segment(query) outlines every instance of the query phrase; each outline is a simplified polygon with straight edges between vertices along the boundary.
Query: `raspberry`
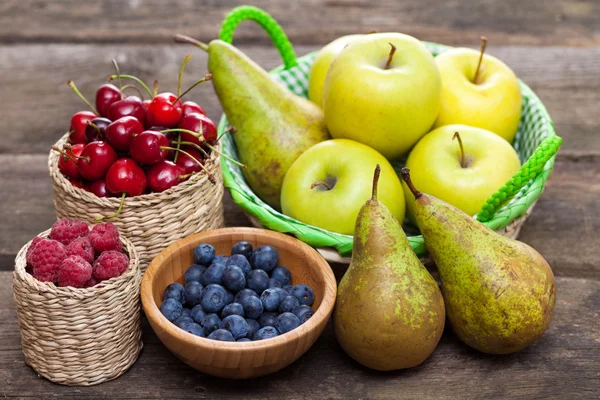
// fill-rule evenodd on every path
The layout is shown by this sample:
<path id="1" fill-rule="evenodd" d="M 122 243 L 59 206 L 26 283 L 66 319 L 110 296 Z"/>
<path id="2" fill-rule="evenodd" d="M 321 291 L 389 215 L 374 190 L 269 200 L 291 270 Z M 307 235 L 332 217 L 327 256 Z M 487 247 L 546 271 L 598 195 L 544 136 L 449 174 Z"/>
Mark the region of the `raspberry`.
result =
<path id="1" fill-rule="evenodd" d="M 58 272 L 63 261 L 67 258 L 66 249 L 64 245 L 57 241 L 49 239 L 41 239 L 36 245 L 30 255 L 31 264 L 33 268 L 33 274 L 39 281 L 48 282 L 57 282 Z"/>
<path id="2" fill-rule="evenodd" d="M 98 281 L 94 278 L 92 277 L 84 284 L 84 288 L 87 288 L 92 287 L 98 284 Z"/>
<path id="3" fill-rule="evenodd" d="M 76 255 L 81 257 L 89 263 L 93 263 L 95 254 L 91 243 L 88 237 L 79 237 L 71 242 L 66 248 L 67 254 L 69 256 Z"/>
<path id="4" fill-rule="evenodd" d="M 42 239 L 41 237 L 37 236 L 32 240 L 32 241 L 26 253 L 26 261 L 28 265 L 31 265 L 31 255 L 35 247 Z"/>
<path id="5" fill-rule="evenodd" d="M 61 287 L 69 286 L 77 288 L 82 288 L 85 284 L 92 276 L 92 265 L 83 258 L 77 255 L 73 255 L 66 258 L 61 265 L 58 275 L 58 282 Z"/>
<path id="6" fill-rule="evenodd" d="M 93 272 L 94 278 L 100 281 L 106 280 L 115 277 L 119 276 L 129 267 L 129 259 L 127 255 L 117 251 L 110 250 L 103 252 L 93 264 Z"/>
<path id="7" fill-rule="evenodd" d="M 79 237 L 88 236 L 89 232 L 89 228 L 85 222 L 76 220 L 61 219 L 54 223 L 51 229 L 50 237 L 66 246 L 70 243 L 75 239 Z"/>
<path id="8" fill-rule="evenodd" d="M 122 248 L 122 244 L 120 240 L 118 231 L 115 225 L 111 223 L 107 223 L 103 224 L 94 225 L 89 235 L 89 238 L 96 253 L 96 255 L 108 250 L 120 251 Z"/>

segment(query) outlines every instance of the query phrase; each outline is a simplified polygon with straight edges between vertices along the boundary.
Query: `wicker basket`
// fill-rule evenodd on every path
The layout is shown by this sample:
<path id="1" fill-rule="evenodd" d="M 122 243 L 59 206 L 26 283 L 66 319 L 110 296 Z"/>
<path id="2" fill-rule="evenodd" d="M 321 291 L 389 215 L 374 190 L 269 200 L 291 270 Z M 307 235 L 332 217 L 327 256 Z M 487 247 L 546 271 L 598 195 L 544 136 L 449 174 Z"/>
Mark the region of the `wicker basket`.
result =
<path id="1" fill-rule="evenodd" d="M 151 260 L 163 249 L 175 241 L 201 231 L 219 228 L 224 225 L 222 198 L 224 191 L 222 183 L 222 173 L 220 167 L 220 158 L 213 152 L 206 166 L 216 179 L 216 185 L 210 182 L 205 173 L 196 173 L 187 180 L 162 193 L 152 193 L 125 199 L 121 215 L 109 221 L 116 225 L 120 233 L 132 241 L 140 258 L 140 266 L 143 273 Z M 51 150 L 49 158 L 49 169 L 53 184 L 55 209 L 58 218 L 80 219 L 95 224 L 95 217 L 112 215 L 120 204 L 121 198 L 100 198 L 89 192 L 74 186 L 59 172 L 57 164 L 60 154 Z M 56 144 L 60 149 L 67 139 L 66 134 Z"/>
<path id="2" fill-rule="evenodd" d="M 21 335 L 22 348 L 26 362 L 40 375 L 56 383 L 74 386 L 86 386 L 98 384 L 119 377 L 135 362 L 142 348 L 140 317 L 140 290 L 141 276 L 137 252 L 130 241 L 122 237 L 122 241 L 130 259 L 130 266 L 121 276 L 104 281 L 91 288 L 79 289 L 68 287 L 58 287 L 52 283 L 40 282 L 26 271 L 26 252 L 32 242 L 27 243 L 19 252 L 15 260 L 15 270 L 13 274 L 13 288 Z M 51 230 L 43 232 L 40 236 L 47 237 Z"/>

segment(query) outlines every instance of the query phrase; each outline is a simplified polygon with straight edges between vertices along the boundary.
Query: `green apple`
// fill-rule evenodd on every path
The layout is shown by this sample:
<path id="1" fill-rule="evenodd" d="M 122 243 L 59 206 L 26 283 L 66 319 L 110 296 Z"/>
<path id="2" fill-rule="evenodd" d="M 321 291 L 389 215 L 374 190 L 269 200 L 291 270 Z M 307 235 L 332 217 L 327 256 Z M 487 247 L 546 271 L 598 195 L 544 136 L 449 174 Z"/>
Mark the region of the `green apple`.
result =
<path id="1" fill-rule="evenodd" d="M 302 222 L 334 232 L 351 235 L 354 231 L 356 218 L 361 207 L 371 196 L 373 171 L 378 163 L 381 168 L 378 195 L 379 199 L 401 223 L 404 219 L 405 203 L 402 186 L 396 173 L 386 158 L 368 146 L 347 139 L 335 139 L 322 142 L 308 149 L 294 162 L 285 175 L 281 196 L 281 204 L 283 213 Z"/>
<path id="2" fill-rule="evenodd" d="M 311 68 L 309 77 L 308 96 L 309 99 L 320 107 L 323 107 L 323 89 L 326 75 L 333 60 L 342 50 L 347 45 L 352 41 L 364 35 L 355 34 L 341 37 L 333 41 L 321 49 L 318 53 Z"/>
<path id="3" fill-rule="evenodd" d="M 442 80 L 442 87 L 441 106 L 435 125 L 437 127 L 450 124 L 465 124 L 485 129 L 493 132 L 512 143 L 518 128 L 521 115 L 522 99 L 518 80 L 512 70 L 501 61 L 490 55 L 484 54 L 476 81 L 475 77 L 481 52 L 465 48 L 458 48 L 447 51 L 435 58 Z"/>
<path id="4" fill-rule="evenodd" d="M 373 33 L 354 40 L 335 58 L 327 74 L 324 90 L 324 111 L 326 123 L 332 137 L 351 139 L 370 146 L 389 159 L 397 158 L 406 152 L 425 134 L 429 131 L 438 114 L 441 92 L 441 83 L 439 73 L 433 57 L 423 44 L 413 37 L 398 33 Z"/>
<path id="5" fill-rule="evenodd" d="M 443 126 L 432 131 L 421 139 L 410 153 L 406 165 L 410 170 L 412 180 L 417 188 L 451 204 L 470 215 L 477 214 L 486 200 L 510 179 L 520 169 L 520 162 L 517 154 L 509 143 L 490 131 L 465 125 L 456 124 Z M 412 219 L 412 205 L 415 199 L 407 186 L 403 184 L 408 206 L 409 215 Z M 458 140 L 453 139 L 458 131 Z"/>

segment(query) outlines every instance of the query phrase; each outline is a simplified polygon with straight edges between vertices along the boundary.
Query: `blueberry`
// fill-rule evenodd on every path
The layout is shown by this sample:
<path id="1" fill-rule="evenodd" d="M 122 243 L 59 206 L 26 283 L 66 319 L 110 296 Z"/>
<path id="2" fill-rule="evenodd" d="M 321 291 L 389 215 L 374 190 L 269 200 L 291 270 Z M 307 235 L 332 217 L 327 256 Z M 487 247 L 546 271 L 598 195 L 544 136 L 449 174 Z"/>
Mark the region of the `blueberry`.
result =
<path id="1" fill-rule="evenodd" d="M 206 266 L 210 265 L 215 257 L 215 249 L 212 245 L 208 244 L 199 244 L 194 250 L 194 259 L 196 264 L 201 264 Z"/>
<path id="2" fill-rule="evenodd" d="M 230 315 L 237 315 L 243 317 L 245 315 L 243 306 L 241 304 L 237 303 L 232 303 L 227 305 L 223 308 L 223 309 L 221 313 L 221 317 L 224 318 Z"/>
<path id="3" fill-rule="evenodd" d="M 261 294 L 264 290 L 268 288 L 268 282 L 269 278 L 267 273 L 264 270 L 257 269 L 250 272 L 248 276 L 247 285 L 248 288 L 253 290 L 259 294 Z"/>
<path id="4" fill-rule="evenodd" d="M 272 311 L 277 310 L 282 299 L 279 292 L 278 292 L 273 289 L 267 289 L 261 294 L 260 299 L 263 305 L 264 310 L 268 311 Z"/>
<path id="5" fill-rule="evenodd" d="M 207 314 L 202 320 L 200 325 L 203 327 L 204 332 L 205 336 L 207 336 L 212 332 L 220 328 L 221 322 L 220 318 L 215 314 L 214 313 L 212 314 Z"/>
<path id="6" fill-rule="evenodd" d="M 297 284 L 291 289 L 290 289 L 289 293 L 294 296 L 297 297 L 301 305 L 306 305 L 311 307 L 314 302 L 314 294 L 312 289 L 308 285 L 302 284 Z"/>
<path id="7" fill-rule="evenodd" d="M 258 321 L 261 326 L 262 327 L 271 326 L 275 326 L 275 325 L 277 321 L 278 314 L 273 312 L 265 312 L 259 317 Z"/>
<path id="8" fill-rule="evenodd" d="M 257 293 L 253 290 L 247 288 L 240 291 L 235 295 L 234 302 L 242 304 L 244 299 L 250 296 L 252 296 L 259 297 Z"/>
<path id="9" fill-rule="evenodd" d="M 254 336 L 254 335 L 261 327 L 259 323 L 256 320 L 247 318 L 246 321 L 248 325 L 248 332 L 246 337 L 250 339 Z"/>
<path id="10" fill-rule="evenodd" d="M 289 292 L 293 287 L 293 285 L 286 285 L 282 287 L 284 288 L 283 289 L 287 291 L 289 294 Z"/>
<path id="11" fill-rule="evenodd" d="M 182 315 L 183 309 L 182 304 L 178 301 L 172 298 L 168 298 L 164 300 L 160 306 L 160 310 L 163 315 L 171 322 L 175 321 L 178 318 Z"/>
<path id="12" fill-rule="evenodd" d="M 249 296 L 243 300 L 242 305 L 244 309 L 246 317 L 253 319 L 256 319 L 263 313 L 264 309 L 263 305 L 261 301 L 258 297 L 253 296 Z"/>
<path id="13" fill-rule="evenodd" d="M 235 339 L 239 339 L 247 336 L 248 330 L 248 325 L 245 319 L 238 315 L 229 315 L 223 319 L 221 324 L 221 328 L 226 329 L 231 332 Z"/>
<path id="14" fill-rule="evenodd" d="M 239 267 L 247 276 L 252 270 L 252 268 L 248 260 L 243 255 L 239 254 L 235 254 L 235 255 L 230 256 L 226 263 L 226 267 L 227 266 L 233 265 Z"/>
<path id="15" fill-rule="evenodd" d="M 175 325 L 183 329 L 184 329 L 184 326 L 190 323 L 194 323 L 194 320 L 191 318 L 187 316 L 182 315 L 174 321 L 173 322 Z"/>
<path id="16" fill-rule="evenodd" d="M 300 305 L 293 310 L 293 312 L 299 319 L 301 324 L 305 323 L 308 319 L 314 315 L 314 311 L 311 307 L 304 305 Z"/>
<path id="17" fill-rule="evenodd" d="M 247 258 L 251 255 L 253 248 L 252 244 L 251 244 L 247 241 L 240 241 L 234 245 L 231 251 L 231 255 L 242 255 Z"/>
<path id="18" fill-rule="evenodd" d="M 222 277 L 225 269 L 225 265 L 221 263 L 214 263 L 209 267 L 208 267 L 202 276 L 202 283 L 206 286 L 210 284 L 215 284 L 222 285 Z"/>
<path id="19" fill-rule="evenodd" d="M 292 281 L 292 275 L 290 271 L 286 267 L 282 266 L 278 266 L 272 271 L 271 276 L 274 279 L 278 280 L 281 284 L 282 287 L 287 285 L 291 285 Z"/>
<path id="20" fill-rule="evenodd" d="M 228 330 L 222 329 L 218 329 L 209 334 L 208 337 L 210 339 L 222 341 L 227 341 L 234 342 L 235 340 L 232 334 Z"/>
<path id="21" fill-rule="evenodd" d="M 193 321 L 197 323 L 201 323 L 202 320 L 206 315 L 201 305 L 196 305 L 191 311 L 190 316 Z"/>
<path id="22" fill-rule="evenodd" d="M 273 246 L 268 245 L 258 246 L 252 253 L 249 260 L 251 264 L 254 269 L 259 269 L 263 270 L 267 272 L 271 272 L 278 264 L 279 260 L 279 255 L 277 251 Z"/>
<path id="23" fill-rule="evenodd" d="M 211 263 L 212 264 L 218 264 L 216 263 L 222 264 L 226 264 L 229 258 L 230 257 L 218 255 L 217 256 L 216 255 Z"/>
<path id="24" fill-rule="evenodd" d="M 278 316 L 277 321 L 275 326 L 280 333 L 283 334 L 288 332 L 296 328 L 300 325 L 300 319 L 294 314 L 290 312 L 284 312 Z"/>
<path id="25" fill-rule="evenodd" d="M 186 284 L 192 281 L 201 282 L 201 279 L 203 274 L 207 268 L 207 267 L 198 264 L 194 264 L 189 267 L 188 268 L 184 274 L 184 280 Z"/>
<path id="26" fill-rule="evenodd" d="M 241 338 L 235 341 L 238 342 L 251 342 L 251 339 L 250 339 L 246 337 L 245 338 Z"/>
<path id="27" fill-rule="evenodd" d="M 185 303 L 187 307 L 193 307 L 199 304 L 203 287 L 199 282 L 192 281 L 185 286 L 184 293 Z"/>
<path id="28" fill-rule="evenodd" d="M 197 336 L 204 337 L 204 331 L 202 327 L 198 324 L 194 322 L 191 322 L 184 325 L 185 326 L 180 326 L 180 328 L 187 332 Z"/>
<path id="29" fill-rule="evenodd" d="M 226 305 L 230 304 L 234 302 L 234 294 L 227 290 L 225 290 L 226 292 L 226 300 L 225 305 Z"/>
<path id="30" fill-rule="evenodd" d="M 202 292 L 200 302 L 202 308 L 205 312 L 214 313 L 218 313 L 224 308 L 227 303 L 227 293 L 225 289 L 221 286 L 216 284 L 211 284 L 206 286 Z"/>
<path id="31" fill-rule="evenodd" d="M 167 286 L 164 291 L 163 296 L 163 300 L 165 300 L 169 298 L 171 298 L 183 304 L 185 300 L 183 295 L 184 289 L 183 285 L 179 283 L 172 283 Z"/>
<path id="32" fill-rule="evenodd" d="M 273 278 L 270 278 L 268 281 L 268 288 L 281 288 L 281 283 L 277 280 Z"/>
<path id="33" fill-rule="evenodd" d="M 245 288 L 246 284 L 246 280 L 244 272 L 238 267 L 234 265 L 229 266 L 225 267 L 222 278 L 223 286 L 231 291 L 236 293 Z"/>
<path id="34" fill-rule="evenodd" d="M 272 338 L 278 336 L 279 334 L 276 328 L 272 326 L 265 326 L 256 332 L 254 336 L 253 335 L 253 340 L 262 340 Z"/>
<path id="35" fill-rule="evenodd" d="M 272 288 L 271 289 L 279 294 L 281 300 L 286 297 L 290 295 L 288 292 L 281 288 L 277 288 Z"/>
<path id="36" fill-rule="evenodd" d="M 191 314 L 191 310 L 187 308 L 183 308 L 182 315 L 182 316 L 186 316 L 190 317 Z"/>
<path id="37" fill-rule="evenodd" d="M 281 313 L 289 312 L 293 312 L 294 309 L 300 305 L 299 301 L 295 296 L 287 295 L 281 302 L 279 306 L 278 311 Z"/>

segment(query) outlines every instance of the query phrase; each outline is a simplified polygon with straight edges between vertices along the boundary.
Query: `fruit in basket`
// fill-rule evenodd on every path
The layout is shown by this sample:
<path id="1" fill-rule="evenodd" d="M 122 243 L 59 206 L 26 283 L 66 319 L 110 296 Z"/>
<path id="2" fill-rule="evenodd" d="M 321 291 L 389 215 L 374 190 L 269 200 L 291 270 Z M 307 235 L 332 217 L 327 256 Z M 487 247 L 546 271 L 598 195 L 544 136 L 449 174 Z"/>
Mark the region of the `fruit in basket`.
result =
<path id="1" fill-rule="evenodd" d="M 521 115 L 522 101 L 519 83 L 517 78 L 511 69 L 498 59 L 489 55 L 484 55 L 485 39 L 480 52 L 465 48 L 458 48 L 452 49 L 436 57 L 436 62 L 442 78 L 442 90 L 440 111 L 435 124 L 436 127 L 451 124 L 465 124 L 486 129 L 495 133 L 509 142 L 512 142 L 516 134 Z"/>
<path id="2" fill-rule="evenodd" d="M 182 104 L 182 117 L 188 115 L 186 114 L 195 113 L 199 113 L 205 115 L 207 115 L 205 111 L 201 106 L 196 103 L 192 101 L 187 101 Z"/>
<path id="3" fill-rule="evenodd" d="M 109 250 L 107 251 L 103 251 L 93 263 L 93 275 L 96 280 L 101 281 L 111 279 L 111 278 L 120 276 L 129 266 L 129 258 L 122 252 L 114 250 Z"/>
<path id="4" fill-rule="evenodd" d="M 141 134 L 144 130 L 143 126 L 134 116 L 125 116 L 114 121 L 108 126 L 105 133 L 106 141 L 119 151 L 129 151 L 130 146 L 133 136 Z"/>
<path id="5" fill-rule="evenodd" d="M 182 104 L 179 98 L 174 93 L 164 92 L 163 93 L 157 94 L 150 102 L 147 108 L 146 116 L 146 120 L 149 126 L 162 126 L 169 128 L 177 126 L 182 116 Z"/>
<path id="6" fill-rule="evenodd" d="M 454 331 L 460 339 L 470 346 L 485 353 L 506 354 L 521 350 L 541 337 L 549 326 L 555 303 L 556 285 L 552 270 L 544 258 L 531 247 L 523 243 L 498 234 L 456 208 L 430 195 L 418 191 L 410 180 L 409 170 L 404 168 L 401 175 L 413 193 L 415 218 L 429 252 L 436 264 L 439 273 L 449 321 Z"/>
<path id="7" fill-rule="evenodd" d="M 78 288 L 82 288 L 92 277 L 92 266 L 87 260 L 77 255 L 71 255 L 63 261 L 58 272 L 58 284 L 63 287 L 68 286 Z"/>
<path id="8" fill-rule="evenodd" d="M 308 87 L 308 98 L 320 107 L 323 107 L 323 90 L 326 77 L 328 71 L 334 58 L 349 44 L 356 39 L 364 36 L 360 34 L 353 34 L 340 37 L 329 43 L 320 50 L 315 58 L 310 71 Z"/>
<path id="9" fill-rule="evenodd" d="M 88 121 L 90 121 L 97 117 L 95 113 L 88 111 L 81 111 L 76 113 L 71 117 L 71 121 L 69 129 L 69 140 L 71 144 L 87 143 L 85 133 Z"/>
<path id="10" fill-rule="evenodd" d="M 358 362 L 372 369 L 387 371 L 413 367 L 422 363 L 435 349 L 444 329 L 445 317 L 444 301 L 437 284 L 413 251 L 399 222 L 377 198 L 378 190 L 377 186 L 380 170 L 378 165 L 373 180 L 373 195 L 361 209 L 356 221 L 352 259 L 350 266 L 340 282 L 333 318 L 333 322 L 336 336 L 343 349 Z"/>
<path id="11" fill-rule="evenodd" d="M 520 169 L 520 162 L 517 153 L 510 144 L 490 131 L 465 125 L 446 125 L 432 131 L 422 138 L 412 150 L 405 165 L 411 170 L 412 181 L 423 191 L 451 204 L 470 215 L 478 213 L 487 199 L 508 181 Z M 414 198 L 408 187 L 404 184 L 404 192 L 407 203 L 407 209 L 412 219 Z"/>
<path id="12" fill-rule="evenodd" d="M 81 257 L 89 263 L 93 262 L 95 258 L 95 252 L 90 240 L 88 236 L 86 236 L 77 238 L 70 242 L 66 247 L 67 255 L 71 256 L 75 255 Z"/>
<path id="13" fill-rule="evenodd" d="M 68 150 L 61 150 L 57 147 L 53 147 L 53 150 L 60 152 L 61 154 L 58 161 L 58 167 L 60 172 L 69 178 L 77 179 L 81 176 L 79 172 L 77 158 L 81 153 L 86 145 L 82 143 L 72 145 Z"/>
<path id="14" fill-rule="evenodd" d="M 425 134 L 429 131 L 437 116 L 440 104 L 441 86 L 440 76 L 433 57 L 423 44 L 413 37 L 397 33 L 373 33 L 352 41 L 334 60 L 326 76 L 323 98 L 325 120 L 332 137 L 351 139 L 370 146 L 389 159 L 394 159 L 404 154 Z"/>
<path id="15" fill-rule="evenodd" d="M 300 156 L 290 168 L 284 179 L 281 200 L 283 213 L 302 222 L 335 232 L 351 235 L 354 230 L 355 221 L 361 207 L 371 194 L 372 171 L 378 163 L 383 171 L 380 184 L 380 198 L 399 222 L 404 219 L 405 203 L 401 183 L 389 162 L 375 150 L 357 142 L 345 139 L 334 139 L 315 145 Z"/>
<path id="16" fill-rule="evenodd" d="M 98 141 L 96 142 L 88 143 L 77 158 L 79 172 L 83 178 L 92 181 L 104 178 L 106 175 L 108 170 L 117 160 L 118 156 L 114 149 L 107 143 L 103 141 Z"/>
<path id="17" fill-rule="evenodd" d="M 89 234 L 89 229 L 87 223 L 82 221 L 74 220 L 62 219 L 52 224 L 50 235 L 52 239 L 57 241 L 66 246 L 70 244 L 74 240 L 80 237 L 87 237 Z"/>
<path id="18" fill-rule="evenodd" d="M 90 183 L 87 188 L 86 190 L 87 190 L 92 193 L 98 197 L 110 197 L 114 195 L 108 190 L 106 186 L 106 182 L 104 179 L 100 179 Z"/>
<path id="19" fill-rule="evenodd" d="M 107 172 L 106 175 L 106 181 L 107 189 L 112 193 L 121 195 L 125 194 L 131 197 L 140 195 L 144 193 L 146 189 L 147 182 L 144 170 L 131 158 L 121 158 L 114 162 Z"/>
<path id="20" fill-rule="evenodd" d="M 139 97 L 135 96 L 128 96 L 111 104 L 108 110 L 108 117 L 111 121 L 115 121 L 123 117 L 127 116 L 131 116 L 135 117 L 138 121 L 144 125 L 146 122 L 146 112 L 143 106 L 142 101 Z"/>
<path id="21" fill-rule="evenodd" d="M 103 117 L 96 117 L 87 123 L 87 126 L 85 130 L 86 142 L 88 143 L 96 141 L 104 140 L 105 133 L 107 128 L 111 123 L 111 120 Z"/>
<path id="22" fill-rule="evenodd" d="M 183 169 L 171 161 L 163 160 L 153 165 L 146 171 L 147 181 L 147 185 L 150 190 L 154 192 L 162 192 L 167 190 L 188 178 L 184 173 Z"/>
<path id="23" fill-rule="evenodd" d="M 108 111 L 110 107 L 113 103 L 122 99 L 122 94 L 120 90 L 115 86 L 111 84 L 107 83 L 102 85 L 97 89 L 95 98 L 95 102 L 96 108 L 99 113 L 101 117 L 108 117 Z"/>
<path id="24" fill-rule="evenodd" d="M 66 247 L 61 243 L 57 241 L 49 239 L 41 239 L 35 246 L 32 251 L 29 258 L 33 269 L 33 276 L 40 281 L 45 282 L 56 282 L 58 277 L 58 273 L 63 262 L 67 257 Z"/>
<path id="25" fill-rule="evenodd" d="M 97 224 L 93 226 L 88 236 L 95 252 L 99 254 L 105 251 L 122 251 L 122 245 L 119 233 L 115 225 L 111 223 L 106 223 L 104 224 Z"/>

